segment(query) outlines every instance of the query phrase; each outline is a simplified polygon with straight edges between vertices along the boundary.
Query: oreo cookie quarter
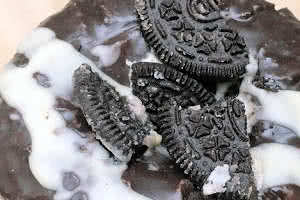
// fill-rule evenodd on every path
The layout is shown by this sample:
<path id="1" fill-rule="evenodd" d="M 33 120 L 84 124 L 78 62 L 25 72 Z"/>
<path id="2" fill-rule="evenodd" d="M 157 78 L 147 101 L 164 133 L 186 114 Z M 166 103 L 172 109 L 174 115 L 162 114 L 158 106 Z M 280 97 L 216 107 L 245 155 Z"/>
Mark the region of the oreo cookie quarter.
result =
<path id="1" fill-rule="evenodd" d="M 161 61 L 202 80 L 209 80 L 222 81 L 236 79 L 245 73 L 248 62 L 248 50 L 244 40 L 238 33 L 231 29 L 225 24 L 225 20 L 220 15 L 219 8 L 220 0 L 136 0 L 136 8 L 142 34 L 149 45 L 155 52 Z"/>
<path id="2" fill-rule="evenodd" d="M 174 106 L 169 106 L 163 107 L 162 113 L 159 119 L 161 131 L 162 129 L 163 142 L 172 157 L 180 168 L 184 169 L 184 173 L 188 174 L 195 183 L 201 187 L 205 184 L 212 172 L 218 167 L 226 166 L 231 179 L 226 182 L 226 189 L 225 196 L 234 196 L 239 197 L 234 199 L 247 199 L 254 195 L 256 188 L 254 184 L 254 175 L 252 171 L 252 160 L 249 151 L 250 146 L 249 141 L 249 137 L 246 130 L 247 124 L 244 107 L 243 103 L 236 99 L 230 99 L 225 101 L 220 101 L 210 106 L 200 109 L 189 108 L 184 110 L 174 102 Z"/>
<path id="3" fill-rule="evenodd" d="M 74 87 L 73 96 L 75 102 L 79 104 L 86 118 L 88 123 L 92 128 L 95 133 L 95 137 L 110 151 L 112 152 L 115 157 L 122 161 L 129 161 L 134 151 L 134 146 L 142 145 L 144 137 L 149 133 L 150 129 L 148 126 L 139 121 L 131 111 L 125 98 L 121 97 L 117 91 L 105 81 L 101 79 L 97 73 L 93 72 L 90 66 L 84 64 L 75 71 L 73 75 L 73 81 Z"/>
<path id="4" fill-rule="evenodd" d="M 151 121 L 155 124 L 157 124 L 157 120 L 156 117 L 159 112 L 160 107 L 167 101 L 169 101 L 171 98 L 176 100 L 179 105 L 185 108 L 192 106 L 200 105 L 201 107 L 213 104 L 216 100 L 213 94 L 206 90 L 202 83 L 186 75 L 179 71 L 165 65 L 156 63 L 134 63 L 132 67 L 131 81 L 133 90 L 133 94 L 139 98 L 142 102 L 146 109 L 146 110 L 150 117 Z"/>

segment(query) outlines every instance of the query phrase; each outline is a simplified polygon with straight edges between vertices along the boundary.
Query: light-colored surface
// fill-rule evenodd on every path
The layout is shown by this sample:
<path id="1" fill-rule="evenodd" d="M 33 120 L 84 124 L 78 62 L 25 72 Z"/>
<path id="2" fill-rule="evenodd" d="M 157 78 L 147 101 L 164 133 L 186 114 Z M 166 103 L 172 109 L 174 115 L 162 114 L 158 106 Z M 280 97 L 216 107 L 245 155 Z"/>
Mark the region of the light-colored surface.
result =
<path id="1" fill-rule="evenodd" d="M 24 1 L 16 0 L 0 0 L 0 30 L 1 34 L 0 43 L 0 66 L 6 63 L 12 56 L 15 52 L 17 44 L 35 27 L 39 25 L 39 23 L 49 16 L 53 14 L 62 9 L 69 0 L 28 0 Z"/>
<path id="2" fill-rule="evenodd" d="M 56 98 L 60 98 L 70 100 L 72 92 L 72 76 L 75 70 L 84 63 L 90 66 L 104 80 L 113 87 L 123 96 L 127 94 L 128 100 L 132 99 L 131 89 L 120 85 L 102 72 L 87 58 L 85 57 L 69 44 L 56 38 L 54 32 L 46 28 L 38 28 L 33 31 L 20 45 L 16 52 L 24 54 L 30 59 L 30 63 L 24 68 L 16 67 L 10 63 L 0 75 L 0 91 L 1 95 L 6 102 L 19 111 L 30 134 L 32 143 L 31 152 L 29 159 L 29 165 L 32 173 L 38 182 L 45 188 L 56 191 L 54 200 L 81 199 L 98 200 L 101 195 L 105 194 L 104 200 L 117 200 L 121 198 L 128 200 L 151 200 L 131 190 L 121 179 L 122 174 L 127 167 L 126 162 L 121 162 L 117 164 L 109 155 L 105 149 L 101 147 L 97 141 L 93 141 L 88 137 L 84 138 L 79 135 L 83 134 L 68 126 L 65 118 L 68 111 L 62 115 L 55 107 Z M 78 185 L 72 190 L 67 188 L 64 184 L 65 174 L 71 172 L 77 175 L 75 176 L 80 180 Z M 39 72 L 48 77 L 51 87 L 40 87 L 39 81 L 32 79 L 34 72 Z M 118 159 L 123 157 L 120 151 L 111 150 Z M 87 66 L 82 66 L 81 70 L 87 70 Z M 10 81 L 15 79 L 19 81 Z M 82 75 L 82 71 L 78 72 Z"/>
<path id="3" fill-rule="evenodd" d="M 0 66 L 6 63 L 11 58 L 15 51 L 17 45 L 27 33 L 35 27 L 42 21 L 49 16 L 53 14 L 62 9 L 69 0 L 28 0 L 24 1 L 16 0 L 0 0 L 0 30 L 1 34 L 0 43 Z M 299 0 L 268 0 L 277 4 L 276 8 L 289 7 L 297 17 L 300 17 L 300 5 Z"/>

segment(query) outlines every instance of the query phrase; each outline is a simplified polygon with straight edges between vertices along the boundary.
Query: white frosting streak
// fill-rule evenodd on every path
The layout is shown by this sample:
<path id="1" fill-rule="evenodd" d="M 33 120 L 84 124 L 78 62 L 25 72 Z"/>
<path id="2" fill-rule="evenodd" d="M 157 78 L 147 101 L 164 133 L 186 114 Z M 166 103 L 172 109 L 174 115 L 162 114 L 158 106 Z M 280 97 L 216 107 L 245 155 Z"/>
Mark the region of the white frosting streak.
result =
<path id="1" fill-rule="evenodd" d="M 277 93 L 266 91 L 262 89 L 257 88 L 250 83 L 248 86 L 248 93 L 253 95 L 258 98 L 261 105 L 261 111 L 257 115 L 257 120 L 262 120 L 271 121 L 286 127 L 296 132 L 295 133 L 300 137 L 300 125 L 299 121 L 300 117 L 300 93 L 295 91 L 290 91 L 286 90 L 277 92 Z"/>
<path id="2" fill-rule="evenodd" d="M 61 200 L 70 199 L 81 191 L 85 193 L 90 200 L 104 199 L 117 200 L 121 198 L 129 200 L 142 200 L 149 199 L 136 193 L 125 185 L 121 180 L 121 176 L 123 172 L 127 167 L 125 163 L 116 165 L 105 150 L 97 142 L 88 140 L 82 138 L 72 130 L 67 127 L 62 115 L 58 111 L 54 109 L 55 97 L 61 97 L 67 99 L 71 99 L 72 87 L 72 77 L 73 71 L 83 63 L 91 65 L 95 71 L 97 71 L 103 79 L 107 80 L 112 85 L 123 95 L 129 95 L 131 94 L 129 89 L 116 83 L 96 68 L 92 62 L 78 52 L 69 44 L 61 40 L 55 38 L 54 32 L 45 28 L 36 28 L 25 40 L 18 49 L 18 53 L 23 53 L 30 58 L 29 64 L 24 68 L 19 68 L 9 63 L 0 74 L 0 91 L 3 98 L 8 104 L 16 108 L 21 114 L 30 133 L 32 141 L 32 152 L 29 158 L 29 162 L 31 170 L 36 179 L 46 188 L 56 191 L 55 200 Z M 72 192 L 63 187 L 63 175 L 67 172 L 73 172 L 80 178 L 80 184 Z M 34 72 L 39 72 L 48 76 L 52 87 L 48 88 L 44 88 L 38 85 L 32 77 Z"/>
<path id="3" fill-rule="evenodd" d="M 258 64 L 254 57 L 250 57 L 250 63 L 247 68 L 249 74 L 245 77 L 241 86 L 240 90 L 240 94 L 238 98 L 245 103 L 247 119 L 248 119 L 248 131 L 250 131 L 252 126 L 256 123 L 257 120 L 270 121 L 275 123 L 286 127 L 292 130 L 300 137 L 300 125 L 299 121 L 300 111 L 300 92 L 296 91 L 282 90 L 275 92 L 268 91 L 255 87 L 252 83 L 253 78 L 258 68 Z M 255 97 L 258 101 L 259 105 L 258 105 L 252 101 L 251 97 Z"/>
<path id="4" fill-rule="evenodd" d="M 300 168 L 299 170 L 300 162 L 300 150 L 294 147 L 287 145 L 273 143 L 275 144 L 263 144 L 251 149 L 251 153 L 253 160 L 253 168 L 258 190 L 262 190 L 268 188 L 281 185 L 291 184 L 295 184 L 300 186 Z"/>

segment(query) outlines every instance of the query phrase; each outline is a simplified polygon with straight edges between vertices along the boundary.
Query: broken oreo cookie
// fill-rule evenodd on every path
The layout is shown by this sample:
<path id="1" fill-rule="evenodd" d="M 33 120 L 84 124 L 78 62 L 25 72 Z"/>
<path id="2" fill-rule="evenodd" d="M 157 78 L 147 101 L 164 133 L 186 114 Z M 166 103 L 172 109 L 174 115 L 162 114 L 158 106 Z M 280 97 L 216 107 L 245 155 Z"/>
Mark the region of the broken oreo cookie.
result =
<path id="1" fill-rule="evenodd" d="M 159 109 L 165 102 L 170 100 L 171 98 L 176 99 L 176 102 L 181 106 L 185 108 L 190 106 L 201 105 L 201 106 L 210 105 L 216 101 L 214 95 L 208 91 L 203 87 L 202 83 L 194 79 L 193 79 L 179 71 L 161 64 L 155 63 L 135 63 L 132 66 L 131 82 L 132 81 L 133 94 L 139 98 L 142 102 L 153 123 L 155 124 L 158 122 L 155 118 L 159 112 Z"/>
<path id="2" fill-rule="evenodd" d="M 184 173 L 188 174 L 195 183 L 200 187 L 206 184 L 213 171 L 222 166 L 226 168 L 230 177 L 226 182 L 226 189 L 224 194 L 232 196 L 232 194 L 239 194 L 237 199 L 247 199 L 256 192 L 256 188 L 254 184 L 254 176 L 252 170 L 252 163 L 251 156 L 249 152 L 249 137 L 247 133 L 247 122 L 243 103 L 236 99 L 221 100 L 210 106 L 205 107 L 201 109 L 193 107 L 184 110 L 173 101 L 172 105 L 167 105 L 162 108 L 162 112 L 159 119 L 160 127 L 162 131 L 163 141 L 169 152 L 180 168 L 184 169 Z"/>
<path id="3" fill-rule="evenodd" d="M 142 145 L 144 137 L 149 133 L 150 128 L 137 119 L 135 115 L 129 109 L 128 104 L 125 98 L 121 97 L 117 91 L 105 81 L 101 79 L 97 73 L 93 72 L 90 66 L 84 64 L 75 71 L 73 76 L 74 92 L 74 100 L 81 108 L 89 124 L 95 133 L 95 137 L 100 140 L 102 144 L 118 158 L 122 161 L 129 161 L 134 151 L 134 146 Z"/>
<path id="4" fill-rule="evenodd" d="M 136 8 L 141 27 L 141 31 L 145 39 L 149 45 L 155 52 L 161 61 L 174 67 L 179 70 L 183 71 L 203 80 L 211 80 L 220 81 L 236 79 L 245 73 L 248 62 L 248 50 L 244 40 L 240 35 L 225 24 L 225 19 L 222 18 L 219 11 L 220 0 L 136 0 Z"/>

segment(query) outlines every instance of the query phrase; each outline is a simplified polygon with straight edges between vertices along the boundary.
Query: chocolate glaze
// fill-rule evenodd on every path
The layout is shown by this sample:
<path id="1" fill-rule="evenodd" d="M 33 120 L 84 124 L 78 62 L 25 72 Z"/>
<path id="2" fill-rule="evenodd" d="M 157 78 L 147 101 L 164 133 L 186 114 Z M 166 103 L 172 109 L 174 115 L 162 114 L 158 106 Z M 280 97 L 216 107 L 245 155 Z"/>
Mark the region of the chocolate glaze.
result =
<path id="1" fill-rule="evenodd" d="M 123 25 L 111 20 L 114 16 L 134 16 L 134 0 L 71 0 L 62 11 L 42 22 L 40 26 L 48 27 L 56 33 L 57 37 L 70 43 L 83 54 L 95 62 L 98 58 L 89 52 L 92 48 L 100 44 L 112 44 L 118 41 L 126 41 L 121 47 L 121 54 L 117 62 L 110 67 L 104 68 L 103 71 L 124 85 L 129 85 L 128 70 L 126 59 L 132 60 L 142 58 L 149 51 L 137 29 L 137 24 L 134 18 Z M 228 0 L 223 6 L 224 15 L 234 7 L 237 13 L 242 14 L 240 18 L 233 18 L 229 16 L 227 22 L 244 36 L 246 41 L 250 48 L 260 52 L 260 75 L 279 79 L 282 89 L 300 90 L 300 69 L 298 65 L 300 58 L 300 23 L 288 9 L 275 10 L 274 5 L 262 0 Z M 33 177 L 29 168 L 28 161 L 30 150 L 30 137 L 21 117 L 18 121 L 10 120 L 9 115 L 18 112 L 3 102 L 0 106 L 0 156 L 0 195 L 11 200 L 17 199 L 34 200 L 51 199 L 54 193 L 41 187 Z M 171 167 L 172 163 L 168 157 L 155 151 L 154 154 L 146 159 L 131 163 L 123 178 L 126 183 L 131 185 L 132 189 L 156 200 L 176 199 L 192 199 L 194 188 L 179 169 Z M 123 31 L 103 41 L 97 35 L 94 27 L 99 25 L 123 27 Z M 288 186 L 294 193 L 290 195 L 266 193 L 263 198 L 277 199 L 278 198 L 292 200 L 299 199 L 300 193 L 298 187 Z M 83 126 L 79 125 L 83 115 L 78 113 L 75 121 L 70 122 L 69 126 L 83 128 L 88 132 L 85 121 Z M 59 109 L 73 110 L 69 103 L 58 100 Z M 270 67 L 263 61 L 270 57 L 277 67 Z M 259 135 L 261 128 L 256 129 L 257 141 L 254 145 L 264 142 Z M 159 166 L 158 172 L 149 170 L 149 162 Z M 298 142 L 289 142 L 296 146 L 300 146 Z"/>
<path id="2" fill-rule="evenodd" d="M 121 54 L 119 60 L 111 66 L 107 68 L 103 68 L 103 71 L 124 85 L 129 85 L 129 80 L 128 76 L 129 68 L 126 64 L 126 59 L 133 60 L 142 58 L 148 50 L 142 37 L 138 30 L 138 26 L 135 17 L 134 4 L 134 0 L 116 0 L 112 1 L 100 0 L 74 0 L 67 4 L 67 5 L 63 11 L 49 18 L 40 25 L 49 28 L 55 32 L 58 38 L 69 42 L 83 54 L 92 60 L 97 62 L 97 57 L 93 56 L 89 51 L 100 43 L 106 45 L 112 44 L 118 41 L 126 40 L 126 41 L 121 47 Z M 95 26 L 99 26 L 103 25 L 107 27 L 115 27 L 118 29 L 124 28 L 125 30 L 105 40 L 98 37 L 95 30 Z M 133 20 L 123 23 L 118 23 L 111 18 L 114 16 L 131 16 Z M 130 39 L 130 34 L 138 34 L 134 39 Z M 83 42 L 80 38 L 84 40 L 88 42 Z M 142 44 L 142 48 L 138 46 Z"/>
<path id="3" fill-rule="evenodd" d="M 166 200 L 176 199 L 180 199 L 182 195 L 181 192 L 180 185 L 186 182 L 190 182 L 184 177 L 184 174 L 179 171 L 169 157 L 166 156 L 157 151 L 150 153 L 153 155 L 139 159 L 139 161 L 129 167 L 127 171 L 123 175 L 123 179 L 125 179 L 127 184 L 129 184 L 131 188 L 148 197 L 155 200 L 165 199 Z"/>
<path id="4" fill-rule="evenodd" d="M 271 77 L 280 82 L 282 89 L 295 90 L 300 90 L 300 69 L 299 65 L 300 57 L 300 23 L 296 18 L 287 8 L 277 11 L 274 9 L 274 5 L 260 0 L 249 1 L 229 0 L 222 6 L 225 13 L 231 8 L 231 10 L 235 8 L 237 13 L 241 14 L 246 13 L 250 13 L 250 16 L 248 20 L 243 21 L 239 18 L 228 18 L 228 23 L 237 29 L 245 38 L 246 42 L 249 46 L 251 48 L 260 53 L 258 56 L 260 63 L 259 68 L 260 76 Z M 271 58 L 274 66 L 273 67 L 262 61 L 267 58 Z"/>

